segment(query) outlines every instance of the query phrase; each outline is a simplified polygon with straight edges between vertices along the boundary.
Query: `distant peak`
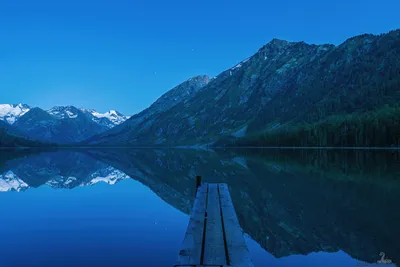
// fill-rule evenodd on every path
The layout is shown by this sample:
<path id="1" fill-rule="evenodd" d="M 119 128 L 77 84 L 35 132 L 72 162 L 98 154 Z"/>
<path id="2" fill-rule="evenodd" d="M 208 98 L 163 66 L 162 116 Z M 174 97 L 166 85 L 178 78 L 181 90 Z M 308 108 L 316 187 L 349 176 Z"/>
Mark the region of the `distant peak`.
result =
<path id="1" fill-rule="evenodd" d="M 20 103 L 21 104 L 0 104 L 0 120 L 8 122 L 10 124 L 12 124 L 31 109 L 28 105 Z"/>
<path id="2" fill-rule="evenodd" d="M 199 75 L 194 77 L 193 77 L 187 80 L 188 81 L 203 81 L 208 83 L 210 81 L 210 77 L 206 75 Z"/>
<path id="3" fill-rule="evenodd" d="M 49 114 L 54 116 L 59 119 L 63 119 L 68 118 L 73 119 L 77 118 L 80 112 L 80 110 L 73 106 L 56 106 L 47 111 Z"/>
<path id="4" fill-rule="evenodd" d="M 289 41 L 281 39 L 275 38 L 274 38 L 267 44 L 271 44 L 278 45 L 291 43 Z"/>
<path id="5" fill-rule="evenodd" d="M 22 109 L 30 108 L 30 106 L 26 104 L 20 103 L 18 104 L 0 104 L 0 106 L 4 106 L 5 108 L 5 106 L 15 108 L 22 108 L 20 109 L 24 108 Z"/>
<path id="6" fill-rule="evenodd" d="M 30 109 L 29 113 L 44 113 L 46 112 L 42 109 L 38 107 L 33 107 L 35 108 Z"/>
<path id="7" fill-rule="evenodd" d="M 110 114 L 110 116 L 118 117 L 119 116 L 123 116 L 123 115 L 115 110 L 110 110 L 110 111 L 106 113 Z"/>
<path id="8" fill-rule="evenodd" d="M 263 48 L 268 47 L 272 47 L 283 48 L 291 46 L 298 44 L 302 44 L 309 45 L 302 41 L 298 42 L 289 41 L 276 38 L 275 38 L 273 39 L 265 45 L 264 46 Z"/>
<path id="9" fill-rule="evenodd" d="M 258 50 L 258 52 L 264 52 L 268 51 L 269 52 L 275 53 L 278 51 L 282 51 L 288 49 L 292 49 L 296 50 L 314 46 L 303 41 L 299 41 L 293 42 L 295 41 L 289 41 L 276 38 L 275 38 Z M 326 46 L 328 45 L 323 45 Z"/>
<path id="10" fill-rule="evenodd" d="M 64 110 L 68 108 L 68 106 L 55 106 L 50 109 L 50 110 L 54 111 L 59 110 Z"/>
<path id="11" fill-rule="evenodd" d="M 17 105 L 16 104 L 17 107 L 24 108 L 30 108 L 30 106 L 26 104 L 20 103 Z"/>
<path id="12" fill-rule="evenodd" d="M 100 113 L 92 109 L 91 110 L 87 110 L 95 119 L 96 117 L 95 121 L 98 119 L 106 119 L 110 121 L 113 125 L 118 125 L 122 123 L 130 117 L 128 116 L 126 116 L 115 110 L 109 110 L 109 111 L 104 113 Z"/>

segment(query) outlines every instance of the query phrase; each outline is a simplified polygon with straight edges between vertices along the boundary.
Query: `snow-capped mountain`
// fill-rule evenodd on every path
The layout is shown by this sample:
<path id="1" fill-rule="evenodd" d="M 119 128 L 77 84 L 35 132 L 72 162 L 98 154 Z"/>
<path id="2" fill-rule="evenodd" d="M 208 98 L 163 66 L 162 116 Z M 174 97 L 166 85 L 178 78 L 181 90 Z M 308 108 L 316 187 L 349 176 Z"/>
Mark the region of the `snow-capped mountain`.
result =
<path id="1" fill-rule="evenodd" d="M 62 144 L 70 144 L 79 142 L 99 133 L 106 131 L 108 128 L 95 122 L 88 116 L 78 109 L 74 107 L 68 107 L 64 108 L 60 107 L 61 108 L 54 108 L 49 111 L 45 111 L 39 108 L 33 108 L 23 116 L 16 121 L 14 125 L 28 136 L 35 140 L 38 140 L 42 142 L 46 142 Z"/>
<path id="2" fill-rule="evenodd" d="M 128 119 L 130 118 L 130 116 L 126 116 L 122 114 L 115 110 L 111 110 L 107 112 L 103 113 L 100 113 L 94 110 L 90 109 L 83 109 L 82 107 L 81 111 L 88 114 L 93 115 L 92 120 L 99 124 L 108 127 L 106 128 L 111 128 L 124 122 Z"/>
<path id="3" fill-rule="evenodd" d="M 0 122 L 2 122 L 1 129 L 5 129 L 10 133 L 16 136 L 22 136 L 29 139 L 52 143 L 67 144 L 79 142 L 110 129 L 122 123 L 129 118 L 114 110 L 104 113 L 82 108 L 77 108 L 73 106 L 56 106 L 48 110 L 44 110 L 37 107 L 33 107 L 23 104 L 14 105 L 8 104 L 0 104 Z"/>
<path id="4" fill-rule="evenodd" d="M 46 182 L 46 186 L 47 185 L 54 188 L 70 188 L 87 186 L 91 186 L 100 182 L 108 183 L 106 184 L 113 185 L 124 179 L 130 178 L 129 176 L 115 168 L 109 166 L 100 169 L 96 171 L 87 177 L 64 176 L 58 175 Z"/>
<path id="5" fill-rule="evenodd" d="M 73 106 L 56 106 L 46 112 L 52 115 L 59 119 L 73 119 L 78 118 L 79 115 L 84 115 L 89 117 L 93 121 L 99 124 L 108 128 L 112 128 L 117 125 L 121 124 L 129 118 L 129 116 L 125 116 L 117 111 L 111 110 L 105 113 L 100 113 L 95 110 L 81 108 L 79 109 Z"/>
<path id="6" fill-rule="evenodd" d="M 77 118 L 80 112 L 81 111 L 73 106 L 56 106 L 51 109 L 46 111 L 50 114 L 58 119 L 73 119 Z"/>
<path id="7" fill-rule="evenodd" d="M 73 106 L 56 106 L 46 111 L 46 112 L 58 119 L 74 119 L 83 114 L 90 117 L 93 121 L 108 128 L 111 128 L 122 123 L 131 117 L 126 116 L 115 110 L 111 110 L 105 113 L 101 113 L 95 110 L 91 109 L 77 108 Z M 32 109 L 29 105 L 23 104 L 0 104 L 0 119 L 10 124 L 14 124 L 18 119 L 24 115 Z"/>
<path id="8" fill-rule="evenodd" d="M 52 179 L 48 180 L 45 184 L 53 188 L 70 188 L 87 186 L 91 186 L 96 184 L 102 182 L 113 185 L 124 179 L 130 178 L 129 176 L 122 172 L 114 168 L 109 166 L 98 170 L 92 173 L 88 178 L 82 177 L 55 175 Z M 0 192 L 8 192 L 12 191 L 21 192 L 26 190 L 32 187 L 25 182 L 15 173 L 11 170 L 9 170 L 3 174 L 0 174 Z"/>
<path id="9" fill-rule="evenodd" d="M 14 124 L 17 120 L 31 109 L 32 108 L 25 104 L 0 104 L 0 120 L 6 121 L 10 124 Z"/>
<path id="10" fill-rule="evenodd" d="M 11 171 L 7 171 L 6 173 L 2 174 L 0 174 L 0 192 L 16 191 L 18 192 L 26 190 L 29 186 L 22 180 L 13 172 Z"/>
<path id="11" fill-rule="evenodd" d="M 130 178 L 130 177 L 121 171 L 110 166 L 109 167 L 102 169 L 99 170 L 92 174 L 91 177 L 92 179 L 84 185 L 93 185 L 99 182 L 104 182 L 111 185 L 115 184 L 121 180 Z"/>

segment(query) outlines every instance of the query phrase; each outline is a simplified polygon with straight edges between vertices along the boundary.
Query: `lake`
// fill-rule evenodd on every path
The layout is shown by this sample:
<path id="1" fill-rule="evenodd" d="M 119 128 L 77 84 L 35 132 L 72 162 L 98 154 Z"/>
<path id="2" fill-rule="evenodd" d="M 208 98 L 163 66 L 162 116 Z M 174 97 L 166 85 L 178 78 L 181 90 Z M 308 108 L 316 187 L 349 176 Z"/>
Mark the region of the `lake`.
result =
<path id="1" fill-rule="evenodd" d="M 227 183 L 255 267 L 274 266 L 374 266 L 381 251 L 394 262 L 400 263 L 400 153 L 396 150 L 380 150 L 244 149 L 215 151 L 183 149 L 90 149 L 66 150 L 0 150 L 0 267 L 32 266 L 173 266 L 178 255 L 188 222 L 195 195 L 195 175 L 201 175 L 204 182 Z"/>

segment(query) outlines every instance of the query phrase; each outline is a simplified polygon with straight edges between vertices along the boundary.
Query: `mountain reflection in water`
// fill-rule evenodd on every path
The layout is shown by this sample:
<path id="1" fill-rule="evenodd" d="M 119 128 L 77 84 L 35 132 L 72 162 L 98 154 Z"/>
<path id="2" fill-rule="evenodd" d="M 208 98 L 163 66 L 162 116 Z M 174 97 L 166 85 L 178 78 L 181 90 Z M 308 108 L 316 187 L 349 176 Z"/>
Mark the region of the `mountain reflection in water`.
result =
<path id="1" fill-rule="evenodd" d="M 17 256 L 20 252 L 30 256 L 40 266 L 64 265 L 84 266 L 91 263 L 100 266 L 137 266 L 147 261 L 148 266 L 169 266 L 173 264 L 185 231 L 195 194 L 195 175 L 202 175 L 204 182 L 227 182 L 240 223 L 246 235 L 255 266 L 355 266 L 358 261 L 373 263 L 380 259 L 379 254 L 382 250 L 393 262 L 400 263 L 400 245 L 397 239 L 400 235 L 400 215 L 397 211 L 400 203 L 400 157 L 396 151 L 287 150 L 264 150 L 206 151 L 179 149 L 162 150 L 126 149 L 86 150 L 34 151 L 25 152 L 0 151 L 0 195 L 1 219 L 4 226 L 0 232 L 0 266 L 24 266 L 24 259 Z M 56 251 L 53 261 L 37 254 L 50 248 Z M 159 262 L 152 257 L 152 253 L 158 253 Z M 114 185 L 108 187 L 103 182 Z"/>

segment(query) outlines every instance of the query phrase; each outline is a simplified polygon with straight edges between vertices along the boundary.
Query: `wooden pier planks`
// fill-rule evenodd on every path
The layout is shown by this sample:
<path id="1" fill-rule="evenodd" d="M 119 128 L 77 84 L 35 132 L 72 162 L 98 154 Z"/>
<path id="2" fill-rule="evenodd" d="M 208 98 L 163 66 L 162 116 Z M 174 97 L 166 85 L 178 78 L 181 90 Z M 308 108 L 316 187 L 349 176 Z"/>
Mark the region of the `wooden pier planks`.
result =
<path id="1" fill-rule="evenodd" d="M 181 250 L 178 257 L 178 263 L 174 266 L 187 267 L 201 267 L 205 266 L 212 267 L 225 267 L 229 266 L 238 267 L 254 267 L 249 256 L 249 252 L 240 227 L 229 192 L 229 190 L 226 184 L 202 184 L 198 189 L 195 202 Z"/>
<path id="2" fill-rule="evenodd" d="M 180 252 L 178 258 L 178 264 L 187 265 L 200 264 L 202 253 L 204 230 L 205 220 L 207 193 L 207 186 L 203 187 L 199 187 L 197 192 L 195 201 L 189 223 Z"/>
<path id="3" fill-rule="evenodd" d="M 227 249 L 229 264 L 236 267 L 244 267 L 253 266 L 252 262 L 250 258 L 249 253 L 239 222 L 237 218 L 231 198 L 229 192 L 229 190 L 226 184 L 219 184 L 219 189 L 223 222 L 223 226 L 225 230 L 225 237 Z"/>
<path id="4" fill-rule="evenodd" d="M 206 232 L 204 246 L 204 252 L 203 265 L 226 265 L 226 260 L 225 247 L 224 236 L 222 226 L 221 210 L 219 197 L 218 186 L 217 184 L 208 184 L 208 202 L 207 207 L 206 228 Z"/>

